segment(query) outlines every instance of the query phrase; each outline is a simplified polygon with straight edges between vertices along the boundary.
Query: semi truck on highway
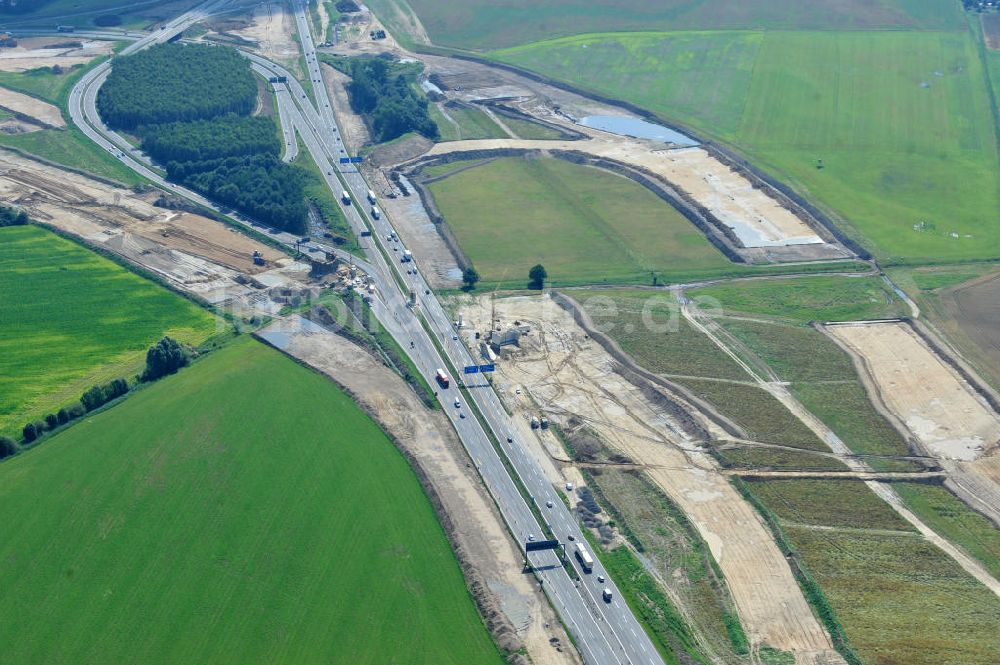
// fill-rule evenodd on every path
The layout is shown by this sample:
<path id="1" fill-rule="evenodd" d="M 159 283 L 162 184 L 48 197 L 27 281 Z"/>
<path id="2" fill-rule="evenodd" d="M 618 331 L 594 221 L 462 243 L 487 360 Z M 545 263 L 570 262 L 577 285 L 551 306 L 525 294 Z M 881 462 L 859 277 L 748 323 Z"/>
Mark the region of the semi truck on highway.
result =
<path id="1" fill-rule="evenodd" d="M 403 263 L 412 262 L 412 250 L 404 250 L 401 260 Z"/>
<path id="2" fill-rule="evenodd" d="M 450 380 L 448 376 L 444 371 L 444 370 L 440 368 L 436 370 L 436 379 L 438 383 L 442 388 L 447 389 L 450 384 Z"/>
<path id="3" fill-rule="evenodd" d="M 582 566 L 585 572 L 590 573 L 593 567 L 593 559 L 582 542 L 576 542 L 577 548 L 576 555 Z"/>

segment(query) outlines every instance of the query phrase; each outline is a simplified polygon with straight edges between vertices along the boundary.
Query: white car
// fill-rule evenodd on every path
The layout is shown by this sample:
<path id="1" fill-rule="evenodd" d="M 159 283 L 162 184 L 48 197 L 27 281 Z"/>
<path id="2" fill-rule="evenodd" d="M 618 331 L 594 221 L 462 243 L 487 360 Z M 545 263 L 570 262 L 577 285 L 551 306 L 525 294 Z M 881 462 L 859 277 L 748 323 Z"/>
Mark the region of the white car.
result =
<path id="1" fill-rule="evenodd" d="M 533 534 L 529 534 L 528 536 L 528 540 L 530 541 L 534 541 L 535 538 Z"/>
<path id="2" fill-rule="evenodd" d="M 553 507 L 553 503 L 552 501 L 548 501 L 547 500 L 546 505 L 548 508 L 552 508 Z"/>

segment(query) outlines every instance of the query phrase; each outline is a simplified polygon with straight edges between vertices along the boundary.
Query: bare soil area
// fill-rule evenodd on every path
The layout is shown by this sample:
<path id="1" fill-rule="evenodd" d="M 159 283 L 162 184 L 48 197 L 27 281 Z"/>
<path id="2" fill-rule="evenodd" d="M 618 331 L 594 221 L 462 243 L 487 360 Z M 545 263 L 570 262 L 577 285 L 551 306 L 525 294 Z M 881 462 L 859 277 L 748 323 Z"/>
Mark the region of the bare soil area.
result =
<path id="1" fill-rule="evenodd" d="M 331 98 L 331 102 L 338 112 L 337 117 L 341 139 L 350 154 L 357 154 L 361 147 L 371 143 L 371 138 L 367 127 L 361 117 L 352 111 L 349 102 L 346 87 L 351 78 L 326 63 L 321 63 L 324 83 Z"/>
<path id="2" fill-rule="evenodd" d="M 21 72 L 36 68 L 58 66 L 67 69 L 75 65 L 87 63 L 97 57 L 110 54 L 113 47 L 112 42 L 104 41 L 82 40 L 69 35 L 64 38 L 31 38 L 20 40 L 17 47 L 0 49 L 0 71 Z M 82 43 L 81 47 L 71 47 L 49 48 L 53 45 L 64 44 L 71 42 Z"/>
<path id="3" fill-rule="evenodd" d="M 843 662 L 805 600 L 789 566 L 756 512 L 733 488 L 711 458 L 686 433 L 684 425 L 618 372 L 618 364 L 576 324 L 572 316 L 545 296 L 501 299 L 495 304 L 502 326 L 517 321 L 531 326 L 531 333 L 510 354 L 505 350 L 498 368 L 501 383 L 521 389 L 548 417 L 561 422 L 573 414 L 615 451 L 642 467 L 655 484 L 682 508 L 709 546 L 725 577 L 749 638 L 756 645 L 766 644 L 796 653 L 797 663 Z M 466 298 L 459 310 L 473 329 L 489 329 L 490 303 L 486 297 L 473 302 Z M 541 442 L 534 436 L 524 440 L 541 449 Z M 694 414 L 705 428 L 712 426 L 707 418 Z M 522 410 L 523 400 L 509 403 Z"/>
<path id="4" fill-rule="evenodd" d="M 980 15 L 984 37 L 987 47 L 992 50 L 1000 50 L 1000 14 L 994 13 Z"/>
<path id="5" fill-rule="evenodd" d="M 50 127 L 63 128 L 66 124 L 58 107 L 47 103 L 33 97 L 4 88 L 0 88 L 0 106 L 6 109 L 38 121 L 41 125 Z"/>
<path id="6" fill-rule="evenodd" d="M 294 17 L 283 2 L 265 2 L 254 8 L 250 26 L 229 31 L 230 33 L 257 44 L 259 54 L 264 57 L 278 59 L 285 62 L 298 60 L 299 52 L 298 44 L 293 37 L 295 29 Z"/>
<path id="7" fill-rule="evenodd" d="M 296 316 L 273 324 L 259 333 L 265 340 L 327 375 L 346 389 L 393 437 L 399 446 L 415 461 L 425 483 L 429 483 L 444 514 L 445 525 L 488 624 L 502 645 L 515 650 L 523 643 L 533 663 L 556 665 L 580 663 L 555 615 L 529 575 L 522 574 L 522 558 L 448 422 L 442 413 L 428 410 L 410 387 L 397 375 L 364 350 L 343 337 Z"/>
<path id="8" fill-rule="evenodd" d="M 949 327 L 953 324 L 958 327 L 960 335 L 966 337 L 974 347 L 974 353 L 969 353 L 969 360 L 974 363 L 981 372 L 991 380 L 994 386 L 1000 386 L 1000 271 L 971 282 L 948 289 L 941 293 L 940 299 L 951 318 L 947 323 Z M 1000 14 L 997 14 L 998 24 L 1000 26 Z"/>
<path id="9" fill-rule="evenodd" d="M 237 308 L 274 313 L 281 307 L 259 294 L 258 287 L 246 284 L 249 277 L 270 285 L 295 282 L 308 271 L 308 266 L 297 264 L 280 252 L 256 241 L 214 220 L 191 213 L 155 207 L 152 203 L 160 193 L 141 194 L 72 172 L 48 166 L 6 151 L 0 151 L 0 201 L 17 204 L 40 222 L 80 238 L 89 244 L 101 247 L 168 280 L 180 288 L 216 304 L 230 303 Z M 252 253 L 259 250 L 267 262 L 266 266 L 253 265 Z"/>
<path id="10" fill-rule="evenodd" d="M 1000 446 L 1000 417 L 955 370 L 936 355 L 906 322 L 885 322 L 828 326 L 829 332 L 862 360 L 882 400 L 928 454 L 943 459 L 970 461 Z"/>

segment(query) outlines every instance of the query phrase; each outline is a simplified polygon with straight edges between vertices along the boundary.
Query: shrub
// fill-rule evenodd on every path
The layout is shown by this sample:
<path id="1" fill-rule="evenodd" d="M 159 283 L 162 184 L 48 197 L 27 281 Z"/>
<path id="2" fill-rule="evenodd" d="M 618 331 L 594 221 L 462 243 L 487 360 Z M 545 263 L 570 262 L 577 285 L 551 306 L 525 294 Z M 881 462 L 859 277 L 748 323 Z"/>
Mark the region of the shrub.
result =
<path id="1" fill-rule="evenodd" d="M 44 418 L 46 424 L 46 428 L 51 431 L 57 428 L 59 424 L 58 417 L 54 414 L 49 413 Z"/>
<path id="2" fill-rule="evenodd" d="M 9 437 L 5 436 L 0 436 L 0 460 L 15 454 L 19 451 L 19 447 L 15 441 Z"/>
<path id="3" fill-rule="evenodd" d="M 71 419 L 69 412 L 66 408 L 61 408 L 57 413 L 57 420 L 59 424 L 64 424 L 68 423 Z"/>
<path id="4" fill-rule="evenodd" d="M 81 417 L 86 414 L 86 410 L 83 404 L 79 402 L 70 405 L 67 409 L 70 421 Z"/>
<path id="5" fill-rule="evenodd" d="M 147 351 L 146 369 L 142 377 L 143 381 L 152 381 L 175 372 L 189 363 L 189 357 L 187 351 L 175 340 L 169 337 L 164 337 Z"/>

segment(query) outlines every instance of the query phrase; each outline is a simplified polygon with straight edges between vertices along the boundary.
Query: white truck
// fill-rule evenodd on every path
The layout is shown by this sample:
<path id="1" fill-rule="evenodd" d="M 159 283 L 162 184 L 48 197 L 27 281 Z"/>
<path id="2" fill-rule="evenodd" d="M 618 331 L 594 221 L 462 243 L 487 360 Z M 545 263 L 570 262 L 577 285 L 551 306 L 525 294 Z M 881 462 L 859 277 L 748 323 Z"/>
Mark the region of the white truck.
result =
<path id="1" fill-rule="evenodd" d="M 380 219 L 381 213 L 378 207 L 373 205 L 371 208 L 371 213 L 372 217 L 376 220 Z"/>
<path id="2" fill-rule="evenodd" d="M 582 542 L 577 542 L 576 544 L 577 548 L 576 555 L 586 573 L 591 573 L 593 566 L 593 559 Z"/>
<path id="3" fill-rule="evenodd" d="M 612 599 L 613 595 L 611 590 L 607 587 L 603 589 L 602 595 L 603 599 L 606 603 L 610 603 Z"/>
<path id="4" fill-rule="evenodd" d="M 375 193 L 370 188 L 367 192 L 367 198 L 369 202 L 373 205 L 376 203 L 376 198 Z"/>
<path id="5" fill-rule="evenodd" d="M 344 206 L 351 206 L 351 198 L 347 190 L 342 190 L 341 200 Z"/>
<path id="6" fill-rule="evenodd" d="M 412 261 L 412 251 L 407 249 L 403 251 L 403 256 L 402 254 L 401 262 L 406 263 Z"/>

